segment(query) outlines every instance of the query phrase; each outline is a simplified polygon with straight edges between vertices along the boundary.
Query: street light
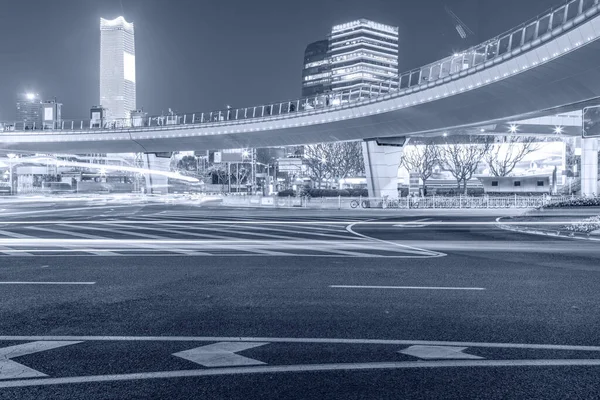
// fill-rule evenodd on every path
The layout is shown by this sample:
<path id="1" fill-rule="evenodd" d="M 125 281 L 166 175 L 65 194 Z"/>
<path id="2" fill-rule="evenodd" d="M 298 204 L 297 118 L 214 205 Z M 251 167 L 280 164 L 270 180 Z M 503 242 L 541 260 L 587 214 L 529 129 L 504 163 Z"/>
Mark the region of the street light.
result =
<path id="1" fill-rule="evenodd" d="M 10 193 L 12 196 L 13 192 L 13 168 L 12 159 L 16 157 L 18 155 L 11 153 L 10 153 L 6 155 L 9 159 L 9 177 Z"/>

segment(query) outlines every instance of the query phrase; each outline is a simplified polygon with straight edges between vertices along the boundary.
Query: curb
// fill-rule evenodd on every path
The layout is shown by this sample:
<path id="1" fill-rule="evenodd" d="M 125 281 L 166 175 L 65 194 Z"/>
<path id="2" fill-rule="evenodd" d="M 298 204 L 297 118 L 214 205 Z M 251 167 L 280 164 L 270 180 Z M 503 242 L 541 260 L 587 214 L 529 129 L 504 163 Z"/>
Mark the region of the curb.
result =
<path id="1" fill-rule="evenodd" d="M 598 238 L 590 237 L 590 234 L 585 234 L 577 232 L 564 231 L 558 230 L 546 230 L 538 228 L 516 227 L 501 223 L 501 220 L 507 218 L 512 219 L 515 217 L 500 217 L 496 219 L 498 228 L 505 230 L 519 233 L 543 236 L 557 237 L 565 239 L 573 239 L 580 240 L 595 241 L 600 242 L 600 237 Z"/>

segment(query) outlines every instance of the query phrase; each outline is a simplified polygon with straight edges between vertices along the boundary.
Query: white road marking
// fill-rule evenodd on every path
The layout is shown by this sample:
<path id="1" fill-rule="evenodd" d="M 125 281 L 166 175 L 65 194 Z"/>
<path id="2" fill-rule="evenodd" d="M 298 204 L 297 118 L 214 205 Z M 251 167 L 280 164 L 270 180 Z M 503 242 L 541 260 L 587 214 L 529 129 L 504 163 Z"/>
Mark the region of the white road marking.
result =
<path id="1" fill-rule="evenodd" d="M 0 285 L 93 285 L 97 283 L 95 282 L 50 282 L 30 281 L 0 281 Z"/>
<path id="2" fill-rule="evenodd" d="M 220 342 L 175 353 L 173 355 L 196 363 L 206 367 L 224 367 L 241 366 L 262 365 L 266 363 L 239 355 L 234 353 L 269 344 L 265 342 Z"/>
<path id="3" fill-rule="evenodd" d="M 416 286 L 383 286 L 361 285 L 330 285 L 329 288 L 336 288 L 359 289 L 388 289 L 411 290 L 458 290 L 481 291 L 486 290 L 486 288 L 474 287 L 440 287 L 422 286 L 424 287 Z"/>
<path id="4" fill-rule="evenodd" d="M 263 337 L 221 337 L 199 336 L 13 336 L 0 336 L 0 341 L 149 341 L 182 342 L 256 342 L 279 343 L 308 343 L 331 344 L 357 344 L 364 345 L 368 344 L 379 345 L 407 346 L 414 345 L 447 346 L 472 347 L 479 347 L 511 349 L 554 350 L 600 352 L 600 346 L 576 345 L 539 344 L 468 342 L 446 341 L 403 340 L 393 339 L 369 339 L 335 338 L 309 338 Z"/>
<path id="5" fill-rule="evenodd" d="M 103 206 L 99 206 L 91 205 L 87 207 L 68 208 L 64 208 L 52 209 L 52 213 L 72 211 L 86 211 L 102 209 L 111 208 L 119 208 L 130 207 L 133 205 Z M 3 214 L 3 216 L 24 215 L 39 214 L 48 213 L 48 210 L 43 210 L 19 212 L 12 212 Z M 2 222 L 5 223 L 13 223 L 11 222 Z M 56 223 L 60 223 L 57 220 Z"/>
<path id="6" fill-rule="evenodd" d="M 80 237 L 91 239 L 105 239 L 102 237 L 81 233 L 76 233 L 71 231 L 41 227 L 30 226 L 25 229 L 43 231 L 51 233 Z M 88 251 L 92 254 L 105 256 L 108 255 L 116 255 L 109 252 L 104 252 L 100 253 L 95 251 Z"/>
<path id="7" fill-rule="evenodd" d="M 121 230 L 117 230 L 106 228 L 90 227 L 86 227 L 86 229 L 98 231 L 102 231 L 112 233 L 122 234 L 126 235 L 162 240 L 166 237 L 161 236 L 145 234 L 137 232 L 133 232 Z M 187 250 L 183 250 L 173 247 L 167 251 L 178 253 L 182 253 L 188 255 L 203 255 L 206 253 L 198 253 L 193 251 Z M 113 240 L 120 241 L 119 239 L 100 237 L 95 237 L 104 240 Z M 68 226 L 68 224 L 61 224 L 61 226 Z M 109 254 L 99 254 L 102 255 L 111 255 Z M 108 225 L 111 226 L 110 222 Z M 91 234 L 92 238 L 94 238 Z"/>
<path id="8" fill-rule="evenodd" d="M 26 235 L 18 233 L 2 230 L 0 230 L 0 235 L 6 236 L 14 238 L 35 238 L 32 236 Z"/>
<path id="9" fill-rule="evenodd" d="M 81 343 L 80 341 L 37 341 L 34 342 L 18 345 L 8 347 L 0 348 L 0 379 L 28 378 L 41 377 L 45 377 L 47 375 L 11 360 L 13 358 L 66 346 L 74 344 Z"/>
<path id="10" fill-rule="evenodd" d="M 462 352 L 467 349 L 467 347 L 447 346 L 434 346 L 414 345 L 398 352 L 399 353 L 412 356 L 423 359 L 483 359 L 483 357 L 473 355 L 464 353 Z"/>
<path id="11" fill-rule="evenodd" d="M 10 255 L 14 252 L 14 249 L 8 248 L 9 247 L 0 246 L 0 252 L 5 254 Z M 35 256 L 31 252 L 23 251 L 18 255 L 27 256 Z"/>
<path id="12" fill-rule="evenodd" d="M 0 388 L 39 386 L 100 382 L 139 380 L 151 379 L 213 376 L 274 373 L 343 371 L 408 369 L 417 368 L 432 368 L 519 367 L 581 366 L 600 366 L 600 359 L 552 359 L 546 360 L 538 359 L 536 360 L 467 360 L 433 361 L 385 362 L 361 363 L 344 363 L 266 366 L 219 368 L 195 370 L 173 371 L 104 375 L 55 378 L 17 380 L 0 382 Z"/>
<path id="13" fill-rule="evenodd" d="M 329 234 L 314 232 L 293 230 L 278 228 L 270 228 L 259 226 L 243 226 L 246 231 L 234 232 L 235 233 L 249 235 L 269 237 L 280 239 L 285 239 L 292 240 L 298 238 L 294 235 L 300 234 L 312 236 L 318 236 L 335 238 L 350 239 L 355 239 L 345 235 Z M 289 234 L 293 236 L 285 235 L 271 235 L 267 234 L 259 233 L 248 232 L 247 229 L 253 229 L 262 231 L 266 231 L 283 232 Z M 207 227 L 205 228 L 195 228 L 198 229 L 207 229 L 213 231 L 217 231 L 230 233 L 232 231 L 228 230 L 219 229 L 212 227 Z M 232 228 L 235 228 L 235 225 L 231 225 Z"/>
<path id="14" fill-rule="evenodd" d="M 419 248 L 409 246 L 372 237 L 359 233 L 355 232 L 353 229 L 354 226 L 361 223 L 367 223 L 371 224 L 376 221 L 370 222 L 372 221 L 365 221 L 353 223 L 347 226 L 346 225 L 346 230 L 351 233 L 355 235 L 371 241 L 380 242 L 403 248 L 404 249 L 408 249 L 429 255 L 431 257 L 442 257 L 447 255 L 445 253 L 437 252 Z"/>
<path id="15" fill-rule="evenodd" d="M 200 237 L 213 239 L 230 240 L 231 237 L 215 235 L 197 233 L 184 230 L 185 231 L 181 231 L 173 229 L 165 229 L 164 226 L 171 227 L 180 228 L 175 224 L 171 225 L 162 225 L 155 228 L 151 227 L 140 226 L 136 226 L 135 229 L 146 230 L 160 231 L 170 233 L 178 234 L 186 236 Z"/>
<path id="16" fill-rule="evenodd" d="M 393 225 L 394 227 L 409 228 L 419 228 L 427 226 L 434 225 L 441 223 L 443 221 L 431 221 L 431 218 L 424 218 L 426 219 L 421 219 L 413 221 L 402 222 L 398 224 Z M 426 222 L 426 224 L 419 224 L 419 222 Z"/>

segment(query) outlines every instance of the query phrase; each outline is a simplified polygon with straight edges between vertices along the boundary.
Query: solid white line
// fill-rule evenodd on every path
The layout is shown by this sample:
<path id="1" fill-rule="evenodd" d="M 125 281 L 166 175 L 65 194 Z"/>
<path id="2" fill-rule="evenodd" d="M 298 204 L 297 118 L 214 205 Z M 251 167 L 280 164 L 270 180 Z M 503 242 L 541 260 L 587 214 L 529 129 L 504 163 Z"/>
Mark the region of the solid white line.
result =
<path id="1" fill-rule="evenodd" d="M 329 288 L 339 288 L 362 289 L 396 289 L 419 290 L 464 290 L 479 291 L 486 290 L 485 288 L 473 287 L 427 287 L 405 286 L 372 286 L 364 285 L 366 286 L 358 285 L 330 285 Z"/>
<path id="2" fill-rule="evenodd" d="M 95 282 L 37 282 L 33 281 L 29 282 L 21 281 L 15 281 L 13 282 L 8 281 L 4 282 L 0 282 L 0 285 L 93 285 L 97 283 Z"/>
<path id="3" fill-rule="evenodd" d="M 535 360 L 486 360 L 446 361 L 418 361 L 396 362 L 350 363 L 315 364 L 275 366 L 240 367 L 226 368 L 216 368 L 196 370 L 172 371 L 88 376 L 19 380 L 0 382 L 0 388 L 55 385 L 100 382 L 170 378 L 249 374 L 330 371 L 341 371 L 387 369 L 436 368 L 479 367 L 537 367 L 560 366 L 600 366 L 600 359 L 552 359 L 546 360 L 539 359 Z"/>
<path id="4" fill-rule="evenodd" d="M 368 240 L 373 241 L 385 243 L 394 246 L 400 247 L 404 249 L 408 249 L 422 253 L 431 257 L 442 257 L 447 255 L 447 254 L 414 247 L 409 246 L 376 238 L 371 237 L 354 231 L 353 228 L 356 224 L 366 223 L 370 224 L 375 222 L 377 220 L 369 220 L 361 222 L 356 222 L 346 226 L 346 230 L 350 233 Z"/>
<path id="5" fill-rule="evenodd" d="M 600 346 L 574 345 L 539 344 L 470 342 L 446 341 L 404 340 L 388 339 L 307 338 L 255 337 L 221 337 L 199 336 L 0 336 L 0 341 L 118 341 L 153 341 L 176 342 L 261 342 L 284 343 L 311 343 L 328 344 L 393 345 L 397 346 L 412 345 L 426 345 L 472 347 L 476 347 L 545 350 L 579 351 L 600 352 Z"/>

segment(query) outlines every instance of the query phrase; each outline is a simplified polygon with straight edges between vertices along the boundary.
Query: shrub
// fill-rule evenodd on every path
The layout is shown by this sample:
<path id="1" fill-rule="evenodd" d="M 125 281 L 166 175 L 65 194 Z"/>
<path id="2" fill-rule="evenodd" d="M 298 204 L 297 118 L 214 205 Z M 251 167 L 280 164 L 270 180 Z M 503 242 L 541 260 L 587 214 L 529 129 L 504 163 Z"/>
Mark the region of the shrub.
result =
<path id="1" fill-rule="evenodd" d="M 600 207 L 600 197 L 580 197 L 562 201 L 553 203 L 540 207 L 546 209 L 560 208 L 577 207 Z"/>

